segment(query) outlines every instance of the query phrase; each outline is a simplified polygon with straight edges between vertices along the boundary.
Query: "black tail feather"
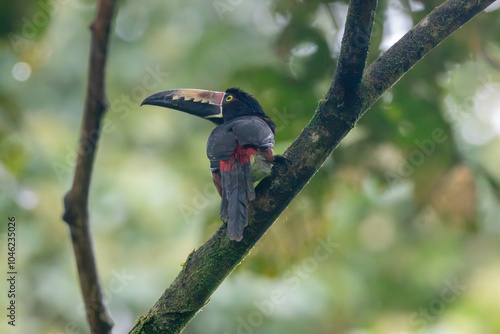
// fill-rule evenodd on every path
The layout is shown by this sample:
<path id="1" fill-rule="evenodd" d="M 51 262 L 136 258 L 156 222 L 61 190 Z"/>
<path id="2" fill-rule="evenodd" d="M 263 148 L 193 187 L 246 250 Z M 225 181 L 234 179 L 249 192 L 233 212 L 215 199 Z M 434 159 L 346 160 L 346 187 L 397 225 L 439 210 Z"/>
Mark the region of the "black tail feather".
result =
<path id="1" fill-rule="evenodd" d="M 221 177 L 223 193 L 222 194 L 222 200 L 220 212 L 221 219 L 227 220 L 227 231 L 230 239 L 240 241 L 243 236 L 243 229 L 248 223 L 248 206 L 249 202 L 255 199 L 255 193 L 249 163 L 242 165 L 236 162 L 236 166 L 228 171 L 221 171 Z"/>
<path id="2" fill-rule="evenodd" d="M 228 197 L 227 192 L 224 187 L 223 185 L 222 187 L 221 203 L 220 210 L 220 219 L 225 222 L 227 222 L 229 218 L 228 213 Z M 221 180 L 221 182 L 223 177 L 222 176 L 225 173 L 221 173 Z"/>

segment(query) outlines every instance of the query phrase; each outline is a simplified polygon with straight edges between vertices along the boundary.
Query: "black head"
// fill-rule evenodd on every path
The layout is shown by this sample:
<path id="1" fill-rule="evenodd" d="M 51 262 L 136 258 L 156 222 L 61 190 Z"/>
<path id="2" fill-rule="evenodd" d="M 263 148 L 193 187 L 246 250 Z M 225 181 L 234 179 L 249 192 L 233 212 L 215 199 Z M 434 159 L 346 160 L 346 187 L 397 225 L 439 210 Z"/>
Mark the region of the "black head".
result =
<path id="1" fill-rule="evenodd" d="M 230 88 L 226 90 L 224 98 L 222 102 L 222 115 L 224 122 L 226 122 L 238 117 L 245 116 L 257 116 L 265 120 L 274 132 L 276 127 L 273 121 L 264 112 L 260 104 L 253 96 L 238 88 Z"/>

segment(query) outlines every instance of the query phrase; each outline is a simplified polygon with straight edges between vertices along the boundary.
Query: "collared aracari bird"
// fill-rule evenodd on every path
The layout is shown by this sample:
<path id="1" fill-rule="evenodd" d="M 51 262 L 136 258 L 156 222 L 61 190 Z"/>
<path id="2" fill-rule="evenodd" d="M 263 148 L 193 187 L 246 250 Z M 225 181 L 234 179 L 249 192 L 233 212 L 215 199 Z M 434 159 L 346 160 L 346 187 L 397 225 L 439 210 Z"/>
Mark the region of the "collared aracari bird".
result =
<path id="1" fill-rule="evenodd" d="M 223 92 L 203 90 L 183 89 L 168 90 L 154 94 L 145 99 L 141 105 L 148 104 L 174 109 L 209 120 L 217 125 L 210 135 L 207 144 L 207 155 L 209 159 L 214 184 L 221 197 L 220 218 L 227 223 L 227 232 L 230 239 L 240 241 L 243 236 L 243 229 L 248 223 L 248 208 L 249 202 L 255 199 L 254 183 L 271 174 L 271 168 L 275 157 L 273 151 L 274 144 L 275 124 L 264 112 L 258 101 L 249 94 L 238 88 L 231 88 Z"/>

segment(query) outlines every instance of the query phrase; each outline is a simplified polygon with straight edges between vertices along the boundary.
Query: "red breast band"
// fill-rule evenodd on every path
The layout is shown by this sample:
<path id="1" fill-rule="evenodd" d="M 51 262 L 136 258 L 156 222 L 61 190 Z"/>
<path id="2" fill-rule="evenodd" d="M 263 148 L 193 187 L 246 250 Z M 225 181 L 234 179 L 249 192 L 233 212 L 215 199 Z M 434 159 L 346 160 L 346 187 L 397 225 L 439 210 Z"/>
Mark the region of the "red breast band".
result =
<path id="1" fill-rule="evenodd" d="M 230 159 L 221 161 L 220 164 L 221 171 L 227 172 L 235 167 L 237 161 L 240 165 L 244 165 L 250 162 L 251 157 L 255 155 L 258 151 L 258 149 L 250 147 L 246 148 L 238 144 L 236 149 Z"/>

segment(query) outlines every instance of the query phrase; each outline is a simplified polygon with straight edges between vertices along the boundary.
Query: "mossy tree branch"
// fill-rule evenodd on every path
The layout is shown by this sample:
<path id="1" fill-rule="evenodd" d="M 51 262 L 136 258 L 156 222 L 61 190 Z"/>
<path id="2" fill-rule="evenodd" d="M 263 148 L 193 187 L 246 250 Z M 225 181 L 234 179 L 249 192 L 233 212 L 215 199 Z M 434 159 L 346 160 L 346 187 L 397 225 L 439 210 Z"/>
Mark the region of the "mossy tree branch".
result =
<path id="1" fill-rule="evenodd" d="M 343 108 L 341 114 L 335 112 L 334 105 L 339 105 L 347 101 L 346 106 L 356 101 L 366 60 L 376 5 L 376 0 L 351 0 L 339 62 L 333 83 L 323 105 L 327 107 L 318 110 L 316 114 L 329 119 L 329 123 L 321 123 L 322 129 L 312 126 L 312 121 L 285 154 L 291 162 L 291 166 L 275 166 L 272 176 L 262 181 L 257 188 L 257 198 L 251 205 L 249 215 L 249 225 L 245 230 L 243 240 L 239 242 L 231 241 L 227 238 L 224 224 L 203 246 L 190 254 L 180 274 L 148 313 L 140 319 L 131 333 L 180 333 L 197 312 L 207 303 L 210 296 L 220 284 L 241 261 L 289 203 L 299 192 L 319 168 L 337 145 L 340 139 L 334 143 L 331 140 L 336 128 L 342 128 L 344 136 L 354 125 L 352 118 L 344 119 L 348 108 Z M 303 154 L 303 145 L 314 151 L 314 155 Z M 321 138 L 328 138 L 328 142 L 321 143 Z"/>
<path id="2" fill-rule="evenodd" d="M 248 253 L 260 238 L 318 170 L 345 136 L 373 103 L 431 50 L 452 33 L 493 2 L 495 0 L 448 0 L 433 11 L 367 69 L 364 70 L 376 1 L 352 0 L 350 3 L 338 66 L 331 86 L 310 122 L 285 153 L 292 165 L 276 165 L 271 176 L 265 179 L 257 186 L 257 197 L 250 209 L 250 221 L 241 242 L 230 241 L 227 237 L 224 224 L 204 245 L 189 255 L 179 275 L 146 315 L 141 317 L 130 333 L 180 333 L 185 326 L 208 301 L 212 293 Z"/>
<path id="3" fill-rule="evenodd" d="M 104 303 L 94 255 L 92 239 L 88 216 L 88 197 L 95 155 L 99 138 L 101 121 L 106 109 L 105 82 L 105 70 L 110 28 L 115 6 L 116 0 L 100 0 L 97 5 L 97 11 L 95 20 L 91 26 L 91 44 L 88 75 L 88 83 L 82 125 L 78 147 L 78 152 L 73 183 L 71 188 L 64 198 L 65 210 L 63 216 L 69 227 L 79 276 L 81 289 L 91 333 L 96 334 L 110 334 L 113 323 L 106 310 Z"/>

